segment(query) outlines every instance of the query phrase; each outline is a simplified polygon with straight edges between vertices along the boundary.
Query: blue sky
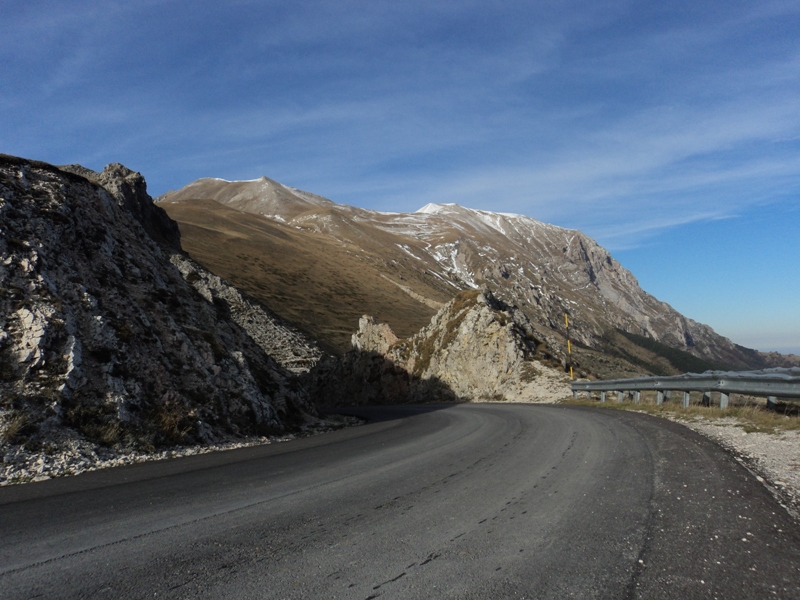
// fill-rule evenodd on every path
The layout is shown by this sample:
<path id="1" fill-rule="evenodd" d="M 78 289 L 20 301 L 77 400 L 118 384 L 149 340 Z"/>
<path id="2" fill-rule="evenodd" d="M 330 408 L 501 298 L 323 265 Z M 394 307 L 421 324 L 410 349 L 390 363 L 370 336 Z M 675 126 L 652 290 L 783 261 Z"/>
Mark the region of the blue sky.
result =
<path id="1" fill-rule="evenodd" d="M 109 162 L 121 162 L 145 175 L 153 196 L 200 178 L 252 179 L 262 175 L 349 204 L 381 210 L 412 211 L 429 202 L 451 202 L 482 209 L 518 213 L 586 232 L 612 251 L 649 292 L 744 346 L 800 352 L 800 3 L 793 1 L 592 2 L 586 1 L 334 2 L 80 1 L 0 1 L 0 151 L 60 164 L 76 162 L 98 170 Z"/>

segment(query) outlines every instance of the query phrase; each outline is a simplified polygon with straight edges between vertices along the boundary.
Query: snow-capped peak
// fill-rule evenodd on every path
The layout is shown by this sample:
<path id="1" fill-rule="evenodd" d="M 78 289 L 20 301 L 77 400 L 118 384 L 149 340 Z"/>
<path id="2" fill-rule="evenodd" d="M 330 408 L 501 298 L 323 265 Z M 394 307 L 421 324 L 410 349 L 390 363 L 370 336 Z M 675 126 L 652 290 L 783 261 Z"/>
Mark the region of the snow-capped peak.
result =
<path id="1" fill-rule="evenodd" d="M 449 207 L 458 206 L 454 203 L 439 204 L 435 203 L 429 203 L 424 206 L 416 211 L 416 213 L 436 214 L 445 211 Z"/>

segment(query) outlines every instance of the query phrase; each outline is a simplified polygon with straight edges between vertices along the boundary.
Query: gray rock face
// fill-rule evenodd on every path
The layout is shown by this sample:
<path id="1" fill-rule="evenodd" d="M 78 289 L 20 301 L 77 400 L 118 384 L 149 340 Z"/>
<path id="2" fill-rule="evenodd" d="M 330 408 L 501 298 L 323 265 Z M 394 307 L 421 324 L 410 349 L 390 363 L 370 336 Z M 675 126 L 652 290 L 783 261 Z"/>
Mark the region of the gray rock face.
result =
<path id="1" fill-rule="evenodd" d="M 354 350 L 358 352 L 374 352 L 384 356 L 389 354 L 390 350 L 399 340 L 387 323 L 378 323 L 375 318 L 365 314 L 359 321 L 359 330 L 352 335 L 351 342 Z"/>
<path id="2" fill-rule="evenodd" d="M 338 365 L 336 375 L 326 374 L 325 382 L 340 381 L 335 393 L 326 397 L 327 402 L 387 403 L 440 400 L 538 402 L 552 402 L 570 396 L 569 377 L 554 365 L 546 343 L 537 338 L 536 332 L 524 313 L 503 303 L 486 289 L 463 292 L 443 307 L 419 333 L 405 340 L 398 340 L 389 327 L 368 316 L 362 318 L 352 340 L 353 348 Z"/>
<path id="3" fill-rule="evenodd" d="M 24 444 L 30 451 L 43 451 L 75 437 L 108 447 L 148 449 L 159 445 L 205 443 L 246 435 L 263 435 L 298 426 L 316 412 L 290 373 L 264 352 L 281 345 L 301 348 L 295 362 L 285 355 L 281 362 L 294 370 L 302 370 L 318 359 L 319 351 L 290 337 L 293 333 L 269 322 L 269 316 L 225 284 L 173 252 L 178 241 L 176 225 L 149 199 L 142 176 L 116 164 L 98 174 L 74 166 L 63 170 L 46 164 L 0 155 L 0 435 L 0 443 L 7 448 Z"/>

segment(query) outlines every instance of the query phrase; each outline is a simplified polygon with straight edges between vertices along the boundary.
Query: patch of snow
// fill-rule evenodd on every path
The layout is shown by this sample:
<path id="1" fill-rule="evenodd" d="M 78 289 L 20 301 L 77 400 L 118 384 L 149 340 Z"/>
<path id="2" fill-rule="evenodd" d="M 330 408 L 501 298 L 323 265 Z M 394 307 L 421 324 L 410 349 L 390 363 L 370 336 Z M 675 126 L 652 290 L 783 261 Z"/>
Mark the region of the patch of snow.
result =
<path id="1" fill-rule="evenodd" d="M 457 289 L 460 289 L 455 283 L 448 279 L 443 277 L 438 273 L 435 273 L 437 272 L 430 270 L 425 271 L 438 278 L 444 282 L 448 284 Z"/>
<path id="2" fill-rule="evenodd" d="M 324 197 L 282 184 L 279 185 L 294 195 L 310 203 L 317 205 L 327 205 L 332 204 L 341 207 L 346 207 L 346 205 L 340 205 Z"/>
<path id="3" fill-rule="evenodd" d="M 245 180 L 228 180 L 221 178 L 214 177 L 208 178 L 204 179 L 210 180 L 208 179 L 228 183 L 251 183 L 261 181 L 267 179 L 263 176 L 255 179 Z"/>
<path id="4" fill-rule="evenodd" d="M 470 209 L 473 214 L 483 223 L 493 229 L 497 230 L 504 235 L 508 235 L 501 223 L 503 216 L 499 213 L 492 213 L 492 212 Z"/>
<path id="5" fill-rule="evenodd" d="M 471 288 L 476 289 L 479 287 L 474 280 L 474 275 L 466 269 L 459 265 L 458 256 L 458 242 L 443 244 L 434 247 L 430 254 L 443 269 L 447 272 L 454 275 Z"/>
<path id="6" fill-rule="evenodd" d="M 395 244 L 395 245 L 411 257 L 424 262 L 423 259 L 417 256 L 411 252 L 410 247 L 404 244 Z"/>

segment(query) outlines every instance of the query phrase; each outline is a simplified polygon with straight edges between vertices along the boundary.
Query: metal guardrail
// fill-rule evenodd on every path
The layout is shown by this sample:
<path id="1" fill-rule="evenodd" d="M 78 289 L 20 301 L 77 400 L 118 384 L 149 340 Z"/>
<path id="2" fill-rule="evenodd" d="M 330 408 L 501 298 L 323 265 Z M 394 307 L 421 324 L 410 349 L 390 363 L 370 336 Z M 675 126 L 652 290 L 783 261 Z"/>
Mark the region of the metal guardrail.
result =
<path id="1" fill-rule="evenodd" d="M 657 404 L 661 404 L 665 398 L 669 398 L 672 391 L 683 392 L 683 406 L 689 407 L 689 395 L 692 391 L 704 393 L 703 404 L 710 404 L 710 392 L 720 392 L 720 408 L 727 408 L 730 394 L 734 393 L 768 398 L 768 404 L 775 404 L 778 398 L 800 400 L 800 367 L 767 369 L 759 371 L 735 372 L 710 371 L 700 374 L 691 373 L 672 377 L 648 377 L 601 381 L 572 381 L 573 396 L 582 391 L 589 392 L 597 391 L 601 393 L 601 402 L 605 402 L 607 392 L 618 392 L 617 401 L 621 402 L 625 395 L 634 394 L 634 401 L 639 403 L 641 391 L 658 391 Z"/>

